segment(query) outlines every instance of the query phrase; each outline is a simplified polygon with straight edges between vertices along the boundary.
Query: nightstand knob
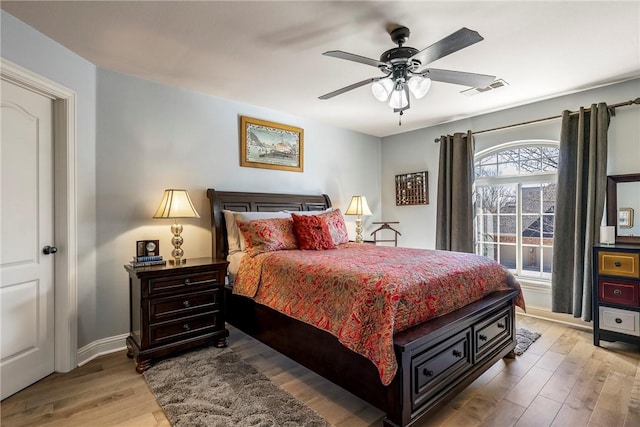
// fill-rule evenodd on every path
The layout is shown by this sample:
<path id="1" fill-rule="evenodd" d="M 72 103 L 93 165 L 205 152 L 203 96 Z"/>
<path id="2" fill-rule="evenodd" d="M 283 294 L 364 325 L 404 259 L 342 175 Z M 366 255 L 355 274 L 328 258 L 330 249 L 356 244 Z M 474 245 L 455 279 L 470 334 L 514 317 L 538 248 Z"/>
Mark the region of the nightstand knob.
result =
<path id="1" fill-rule="evenodd" d="M 433 371 L 431 371 L 426 368 L 424 368 L 423 373 L 424 376 L 429 377 L 433 376 Z"/>
<path id="2" fill-rule="evenodd" d="M 189 324 L 185 324 L 184 323 L 183 328 L 185 331 L 189 331 L 190 329 L 190 328 Z"/>
<path id="3" fill-rule="evenodd" d="M 458 358 L 462 357 L 462 353 L 461 352 L 457 350 L 453 350 L 452 354 L 453 356 Z"/>
<path id="4" fill-rule="evenodd" d="M 613 292 L 614 295 L 618 296 L 622 294 L 622 291 L 619 289 L 615 289 Z"/>
<path id="5" fill-rule="evenodd" d="M 498 323 L 497 326 L 499 329 L 504 329 L 505 327 L 506 326 L 502 323 Z"/>
<path id="6" fill-rule="evenodd" d="M 487 336 L 482 334 L 481 335 L 480 333 L 479 338 L 481 341 L 485 341 L 487 340 Z"/>
<path id="7" fill-rule="evenodd" d="M 190 285 L 190 281 L 189 279 L 185 279 L 184 284 L 186 285 Z"/>
<path id="8" fill-rule="evenodd" d="M 615 318 L 615 322 L 618 324 L 621 324 L 622 323 L 622 319 L 618 318 Z"/>
<path id="9" fill-rule="evenodd" d="M 620 267 L 621 266 L 621 262 L 617 261 L 613 264 L 617 267 Z"/>
<path id="10" fill-rule="evenodd" d="M 183 306 L 186 308 L 190 307 L 190 304 L 188 300 L 186 300 L 183 302 Z"/>

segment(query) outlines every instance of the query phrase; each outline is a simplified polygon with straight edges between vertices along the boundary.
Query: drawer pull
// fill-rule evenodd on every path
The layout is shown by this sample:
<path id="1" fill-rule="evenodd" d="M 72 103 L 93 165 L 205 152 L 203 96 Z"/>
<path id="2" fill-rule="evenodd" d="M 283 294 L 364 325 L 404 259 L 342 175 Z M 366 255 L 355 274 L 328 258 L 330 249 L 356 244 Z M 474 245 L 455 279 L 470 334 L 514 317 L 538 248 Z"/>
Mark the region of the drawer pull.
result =
<path id="1" fill-rule="evenodd" d="M 620 261 L 616 261 L 615 263 L 614 261 L 614 265 L 617 267 L 620 267 L 621 266 L 621 262 Z"/>
<path id="2" fill-rule="evenodd" d="M 184 284 L 188 286 L 191 283 L 189 279 L 185 279 Z"/>
<path id="3" fill-rule="evenodd" d="M 618 318 L 615 318 L 615 322 L 618 324 L 621 324 L 622 323 L 622 319 Z"/>
<path id="4" fill-rule="evenodd" d="M 424 368 L 423 371 L 423 375 L 427 377 L 432 377 L 434 373 L 426 368 Z"/>
<path id="5" fill-rule="evenodd" d="M 499 322 L 498 324 L 497 322 L 497 327 L 500 329 L 505 329 L 505 325 L 504 324 Z"/>
<path id="6" fill-rule="evenodd" d="M 186 308 L 190 307 L 190 304 L 188 300 L 186 300 L 183 302 L 183 306 Z"/>
<path id="7" fill-rule="evenodd" d="M 483 341 L 487 341 L 487 336 L 482 334 L 480 334 L 479 337 L 480 340 Z"/>
<path id="8" fill-rule="evenodd" d="M 189 331 L 190 329 L 190 328 L 189 324 L 185 324 L 184 323 L 183 328 L 185 331 Z"/>
<path id="9" fill-rule="evenodd" d="M 452 355 L 453 353 L 453 356 L 458 358 L 462 357 L 462 353 L 458 350 L 453 350 Z"/>
<path id="10" fill-rule="evenodd" d="M 619 289 L 615 289 L 613 292 L 614 295 L 618 296 L 622 294 L 622 291 Z"/>

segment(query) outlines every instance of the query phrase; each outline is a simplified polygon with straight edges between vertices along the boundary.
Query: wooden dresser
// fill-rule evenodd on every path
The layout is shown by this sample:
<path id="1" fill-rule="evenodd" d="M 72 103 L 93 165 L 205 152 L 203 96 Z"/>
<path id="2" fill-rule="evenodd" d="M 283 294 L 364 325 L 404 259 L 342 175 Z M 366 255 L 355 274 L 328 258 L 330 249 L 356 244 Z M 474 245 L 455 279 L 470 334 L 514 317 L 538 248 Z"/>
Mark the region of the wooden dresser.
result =
<path id="1" fill-rule="evenodd" d="M 229 333 L 225 327 L 224 308 L 224 285 L 228 261 L 209 258 L 194 258 L 179 266 L 169 265 L 135 268 L 126 264 L 125 268 L 129 274 L 130 318 L 130 335 L 126 341 L 128 351 L 127 356 L 136 359 L 136 371 L 140 373 L 150 367 L 152 359 L 166 356 L 206 344 L 214 344 L 219 347 L 224 347 Z"/>
<path id="2" fill-rule="evenodd" d="M 611 341 L 623 341 L 635 343 L 640 343 L 640 245 L 622 244 L 614 245 L 598 245 L 593 248 L 593 323 L 594 345 L 598 346 L 600 340 Z"/>

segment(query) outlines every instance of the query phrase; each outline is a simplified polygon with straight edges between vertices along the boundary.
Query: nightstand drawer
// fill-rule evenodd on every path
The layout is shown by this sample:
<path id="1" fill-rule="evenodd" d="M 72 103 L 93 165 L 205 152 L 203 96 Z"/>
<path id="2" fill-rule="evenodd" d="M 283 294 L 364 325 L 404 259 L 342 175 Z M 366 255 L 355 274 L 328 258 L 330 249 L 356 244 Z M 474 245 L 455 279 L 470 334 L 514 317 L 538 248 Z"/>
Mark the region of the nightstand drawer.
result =
<path id="1" fill-rule="evenodd" d="M 602 329 L 621 333 L 636 336 L 640 336 L 640 313 L 632 311 L 600 306 L 599 309 L 599 327 Z"/>
<path id="2" fill-rule="evenodd" d="M 186 339 L 190 336 L 199 336 L 207 333 L 217 331 L 221 312 L 211 312 L 200 315 L 189 317 L 170 322 L 166 322 L 161 324 L 151 325 L 149 329 L 150 345 L 158 345 L 168 342 Z"/>
<path id="3" fill-rule="evenodd" d="M 149 296 L 171 292 L 172 293 L 193 291 L 224 283 L 220 279 L 220 274 L 217 272 L 207 272 L 205 273 L 194 274 L 176 275 L 171 277 L 167 277 L 152 279 L 149 280 Z"/>
<path id="4" fill-rule="evenodd" d="M 632 306 L 636 307 L 640 305 L 640 302 L 638 294 L 638 283 L 629 282 L 605 279 L 601 279 L 598 281 L 599 287 L 599 299 L 604 302 Z"/>
<path id="5" fill-rule="evenodd" d="M 600 274 L 624 277 L 640 278 L 640 271 L 639 266 L 640 254 L 635 253 L 600 251 L 599 253 L 598 266 L 598 273 Z"/>
<path id="6" fill-rule="evenodd" d="M 222 289 L 218 287 L 212 290 L 199 292 L 187 293 L 183 295 L 173 295 L 168 297 L 152 299 L 148 300 L 149 308 L 149 316 L 150 322 L 157 322 L 179 317 L 191 316 L 200 313 L 213 311 L 220 309 L 222 294 Z"/>

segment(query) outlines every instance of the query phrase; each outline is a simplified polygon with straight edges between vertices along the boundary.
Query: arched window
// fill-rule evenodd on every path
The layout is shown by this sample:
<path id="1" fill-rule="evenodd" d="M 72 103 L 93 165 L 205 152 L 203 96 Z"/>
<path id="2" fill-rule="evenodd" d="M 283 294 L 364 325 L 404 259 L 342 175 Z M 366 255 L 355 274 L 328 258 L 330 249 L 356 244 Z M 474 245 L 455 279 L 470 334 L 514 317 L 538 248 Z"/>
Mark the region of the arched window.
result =
<path id="1" fill-rule="evenodd" d="M 475 247 L 476 253 L 496 260 L 518 276 L 538 279 L 551 280 L 557 171 L 559 150 L 557 141 L 537 140 L 528 140 L 506 143 L 477 153 L 475 157 Z"/>

